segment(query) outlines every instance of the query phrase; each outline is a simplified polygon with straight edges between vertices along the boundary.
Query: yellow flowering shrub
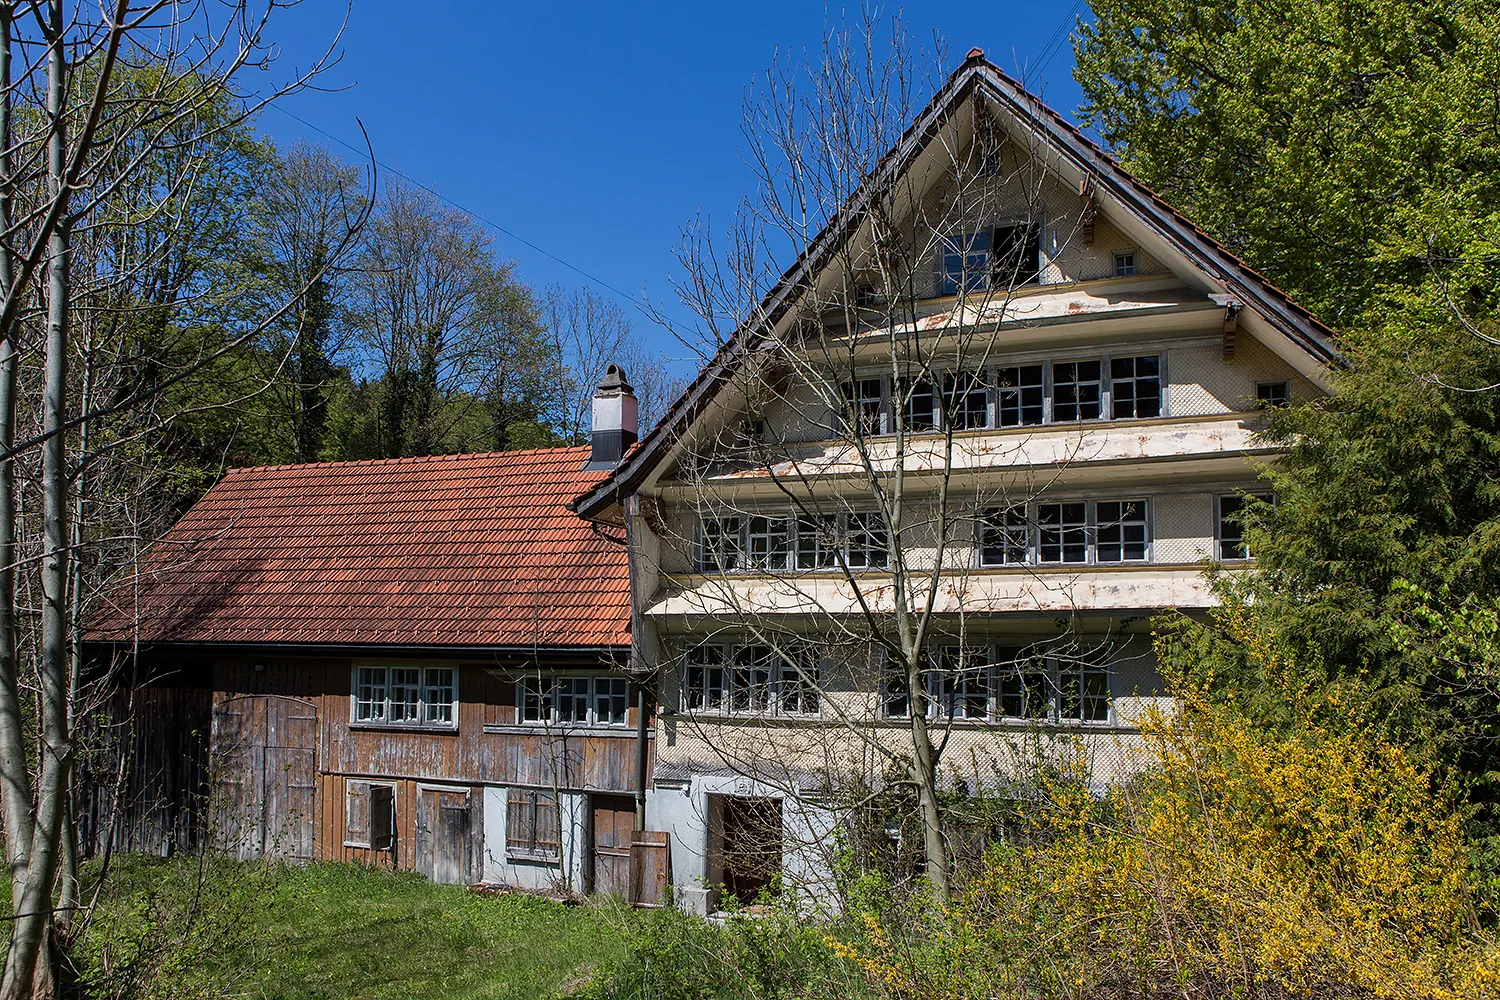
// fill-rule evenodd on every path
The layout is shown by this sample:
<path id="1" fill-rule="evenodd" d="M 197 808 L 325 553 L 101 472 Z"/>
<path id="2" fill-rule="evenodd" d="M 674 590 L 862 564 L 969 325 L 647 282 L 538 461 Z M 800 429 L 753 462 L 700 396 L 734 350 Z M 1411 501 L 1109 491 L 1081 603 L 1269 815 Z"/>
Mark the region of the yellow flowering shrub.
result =
<path id="1" fill-rule="evenodd" d="M 1011 842 L 992 848 L 983 871 L 945 912 L 923 926 L 888 927 L 873 917 L 838 947 L 893 997 L 1318 997 L 1477 998 L 1500 995 L 1500 951 L 1477 923 L 1465 878 L 1467 854 L 1462 811 L 1431 765 L 1326 703 L 1300 708 L 1301 721 L 1275 733 L 1258 729 L 1232 708 L 1184 691 L 1177 713 L 1148 720 L 1141 778 L 1098 798 L 1066 775 L 1048 780 Z M 1244 638 L 1251 655 L 1273 657 L 1247 624 Z"/>

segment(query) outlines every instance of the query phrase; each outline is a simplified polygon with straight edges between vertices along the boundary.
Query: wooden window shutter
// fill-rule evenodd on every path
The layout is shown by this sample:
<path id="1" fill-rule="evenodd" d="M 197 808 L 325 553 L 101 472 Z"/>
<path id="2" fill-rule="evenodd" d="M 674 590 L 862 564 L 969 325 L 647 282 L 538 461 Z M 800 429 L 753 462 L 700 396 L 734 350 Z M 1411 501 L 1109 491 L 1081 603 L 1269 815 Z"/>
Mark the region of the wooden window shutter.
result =
<path id="1" fill-rule="evenodd" d="M 348 781 L 346 785 L 347 804 L 346 823 L 344 841 L 346 846 L 366 847 L 370 845 L 370 796 L 371 786 L 365 781 Z"/>
<path id="2" fill-rule="evenodd" d="M 392 849 L 394 842 L 394 787 L 389 785 L 369 785 L 369 841 L 372 849 L 386 851 Z"/>
<path id="3" fill-rule="evenodd" d="M 530 854 L 535 851 L 536 833 L 536 793 L 514 788 L 509 794 L 507 802 L 507 849 Z"/>

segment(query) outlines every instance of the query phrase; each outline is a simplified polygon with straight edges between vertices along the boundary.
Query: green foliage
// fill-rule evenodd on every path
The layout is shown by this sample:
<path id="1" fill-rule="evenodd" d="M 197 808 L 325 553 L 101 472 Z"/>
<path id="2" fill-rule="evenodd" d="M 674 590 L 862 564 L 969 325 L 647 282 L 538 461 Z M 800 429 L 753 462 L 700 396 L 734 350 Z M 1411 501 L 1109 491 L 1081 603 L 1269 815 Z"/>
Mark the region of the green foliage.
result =
<path id="1" fill-rule="evenodd" d="M 646 913 L 629 926 L 626 957 L 604 970 L 575 995 L 588 1000 L 768 1000 L 822 997 L 857 998 L 869 994 L 861 987 L 856 966 L 829 948 L 828 929 L 791 911 L 779 909 L 752 917 L 732 917 L 719 926 L 672 908 Z"/>
<path id="2" fill-rule="evenodd" d="M 161 860 L 123 857 L 104 886 L 99 909 L 73 957 L 94 997 L 169 998 L 252 996 L 295 998 L 533 998 L 570 990 L 622 954 L 621 935 L 635 915 L 606 902 L 574 908 L 529 896 L 483 897 L 459 887 L 437 886 L 417 875 L 335 864 L 288 866 L 207 859 Z"/>

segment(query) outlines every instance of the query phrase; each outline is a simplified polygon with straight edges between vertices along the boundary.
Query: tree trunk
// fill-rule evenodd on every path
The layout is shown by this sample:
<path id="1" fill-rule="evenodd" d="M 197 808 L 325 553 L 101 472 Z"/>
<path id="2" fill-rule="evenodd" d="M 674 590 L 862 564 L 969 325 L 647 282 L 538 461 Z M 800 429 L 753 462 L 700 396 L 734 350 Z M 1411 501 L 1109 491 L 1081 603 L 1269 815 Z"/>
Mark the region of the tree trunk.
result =
<path id="1" fill-rule="evenodd" d="M 43 498 L 44 542 L 41 577 L 43 598 L 40 673 L 42 742 L 30 865 L 14 925 L 0 989 L 0 1000 L 22 1000 L 29 996 L 50 994 L 52 901 L 71 761 L 67 700 L 70 663 L 68 655 L 68 479 L 66 465 L 67 320 L 69 226 L 61 220 L 49 240 L 47 265 L 47 304 L 44 393 Z M 48 146 L 49 195 L 65 201 L 66 138 L 63 113 L 66 87 L 62 0 L 51 0 L 50 9 L 47 105 L 51 129 Z"/>
<path id="2" fill-rule="evenodd" d="M 33 828 L 30 772 L 26 753 L 19 687 L 15 611 L 16 567 L 16 496 L 14 460 L 0 457 L 0 782 L 4 782 L 0 800 L 12 894 L 12 909 L 19 910 L 22 889 L 26 885 Z M 9 231 L 12 225 L 11 132 L 11 6 L 0 4 L 0 231 Z M 0 332 L 0 451 L 7 455 L 15 442 L 19 353 L 12 328 Z M 14 278 L 14 267 L 9 248 L 0 244 L 0 299 L 8 295 Z"/>
<path id="3" fill-rule="evenodd" d="M 919 804 L 923 826 L 924 857 L 934 900 L 940 905 L 946 905 L 950 896 L 949 862 L 946 842 L 943 835 L 941 809 L 938 797 L 937 777 L 938 752 L 932 742 L 926 719 L 926 695 L 922 686 L 923 678 L 920 667 L 908 664 L 908 695 L 913 743 L 913 758 L 909 769 L 910 775 L 918 790 Z"/>

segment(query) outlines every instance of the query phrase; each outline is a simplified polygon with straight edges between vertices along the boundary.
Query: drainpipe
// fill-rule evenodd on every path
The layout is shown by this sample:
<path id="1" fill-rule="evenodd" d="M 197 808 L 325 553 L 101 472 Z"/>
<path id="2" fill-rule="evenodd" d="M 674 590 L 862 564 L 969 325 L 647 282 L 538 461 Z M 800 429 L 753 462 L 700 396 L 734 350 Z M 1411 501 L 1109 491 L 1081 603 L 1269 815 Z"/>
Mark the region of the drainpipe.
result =
<path id="1" fill-rule="evenodd" d="M 638 591 L 638 541 L 636 523 L 640 510 L 640 499 L 634 493 L 623 500 L 625 539 L 628 556 L 627 567 L 631 606 L 631 635 L 630 672 L 637 677 L 637 713 L 635 785 L 636 810 L 635 830 L 646 830 L 647 738 L 647 696 L 644 672 L 640 670 L 640 645 L 643 635 L 643 617 L 640 611 L 641 601 Z"/>

